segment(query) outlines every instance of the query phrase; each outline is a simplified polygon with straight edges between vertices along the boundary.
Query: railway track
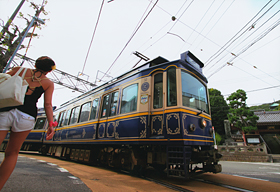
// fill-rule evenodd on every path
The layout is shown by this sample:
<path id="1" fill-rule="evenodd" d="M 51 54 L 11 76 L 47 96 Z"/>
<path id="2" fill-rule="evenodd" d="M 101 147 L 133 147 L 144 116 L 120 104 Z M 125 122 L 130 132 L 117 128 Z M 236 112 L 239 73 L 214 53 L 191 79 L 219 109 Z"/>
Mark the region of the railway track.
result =
<path id="1" fill-rule="evenodd" d="M 182 179 L 174 178 L 170 178 L 166 177 L 166 175 L 161 172 L 156 171 L 153 169 L 147 169 L 144 175 L 135 175 L 130 172 L 122 170 L 118 170 L 107 167 L 103 167 L 104 169 L 105 170 L 123 174 L 123 175 L 127 175 L 137 177 L 143 180 L 149 181 L 161 186 L 163 186 L 173 191 L 189 192 L 196 191 L 209 191 L 210 189 L 214 191 L 233 191 L 246 192 L 261 191 L 263 190 L 258 190 L 255 188 L 246 189 L 247 185 L 243 186 L 238 183 L 242 181 L 240 181 L 234 184 L 233 182 L 229 182 L 226 184 L 221 182 L 215 177 L 211 175 L 210 176 L 212 179 L 209 180 L 204 178 L 210 178 L 208 177 L 204 177 L 203 174 L 198 177 L 194 177 L 187 181 Z M 24 152 L 21 154 L 29 154 L 35 156 L 43 156 L 41 155 L 36 153 L 32 153 Z M 74 161 L 70 161 L 79 164 L 84 164 L 82 163 L 76 162 Z M 55 159 L 58 160 L 58 158 L 51 157 L 51 159 Z M 94 166 L 90 165 L 93 167 L 99 168 L 99 166 Z M 219 174 L 215 175 L 218 176 Z M 232 180 L 227 180 L 230 181 Z"/>

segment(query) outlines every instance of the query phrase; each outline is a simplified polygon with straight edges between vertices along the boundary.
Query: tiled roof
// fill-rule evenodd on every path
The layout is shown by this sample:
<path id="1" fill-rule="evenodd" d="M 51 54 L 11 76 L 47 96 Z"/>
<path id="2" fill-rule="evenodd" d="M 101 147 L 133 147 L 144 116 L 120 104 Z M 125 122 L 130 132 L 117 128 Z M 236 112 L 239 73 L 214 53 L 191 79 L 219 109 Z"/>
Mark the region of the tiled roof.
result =
<path id="1" fill-rule="evenodd" d="M 259 117 L 259 121 L 258 119 L 257 123 L 271 123 L 280 122 L 280 111 L 264 111 L 260 112 L 255 112 L 253 113 Z"/>

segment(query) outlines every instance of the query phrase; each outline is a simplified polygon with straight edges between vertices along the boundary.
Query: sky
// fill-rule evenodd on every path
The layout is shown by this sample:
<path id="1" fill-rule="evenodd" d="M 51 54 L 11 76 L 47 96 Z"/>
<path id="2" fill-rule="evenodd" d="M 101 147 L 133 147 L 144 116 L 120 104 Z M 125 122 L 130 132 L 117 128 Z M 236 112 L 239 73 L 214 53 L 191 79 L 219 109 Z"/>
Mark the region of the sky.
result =
<path id="1" fill-rule="evenodd" d="M 97 71 L 105 72 L 110 76 L 115 77 L 131 69 L 140 59 L 133 54 L 136 50 L 151 59 L 161 56 L 171 61 L 179 59 L 182 52 L 190 51 L 205 64 L 203 72 L 208 79 L 208 88 L 218 89 L 226 99 L 229 95 L 239 89 L 246 90 L 248 98 L 246 102 L 248 106 L 259 105 L 280 100 L 280 10 L 280 0 L 157 0 L 105 0 L 102 5 L 103 0 L 49 0 L 45 8 L 49 15 L 40 15 L 40 19 L 47 19 L 41 30 L 34 30 L 40 36 L 33 38 L 26 56 L 35 59 L 43 55 L 51 57 L 56 63 L 58 69 L 75 76 L 83 72 L 81 77 L 91 82 L 96 82 Z M 81 94 L 70 89 L 56 85 L 53 97 L 53 105 L 57 106 Z M 21 0 L 0 0 L 0 23 L 2 27 L 17 7 Z M 20 11 L 24 14 L 34 15 L 34 11 L 29 7 L 29 3 L 25 2 Z M 14 23 L 19 26 L 25 27 L 25 21 L 15 18 Z M 38 107 L 43 107 L 43 100 L 39 99 Z M 38 4 L 42 4 L 43 0 L 33 0 Z M 24 54 L 26 50 L 22 49 L 17 53 Z M 104 77 L 100 72 L 98 78 Z M 27 38 L 23 44 L 29 43 Z M 138 65 L 144 64 L 142 60 Z M 26 63 L 25 67 L 30 67 Z"/>

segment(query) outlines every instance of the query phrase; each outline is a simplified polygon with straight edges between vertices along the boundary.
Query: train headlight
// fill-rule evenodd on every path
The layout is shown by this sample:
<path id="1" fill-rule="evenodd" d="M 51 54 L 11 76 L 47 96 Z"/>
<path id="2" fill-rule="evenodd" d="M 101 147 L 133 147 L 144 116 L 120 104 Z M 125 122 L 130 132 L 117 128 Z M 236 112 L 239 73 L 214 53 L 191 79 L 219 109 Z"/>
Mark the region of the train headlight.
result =
<path id="1" fill-rule="evenodd" d="M 203 118 L 201 118 L 200 123 L 201 128 L 204 129 L 207 125 L 207 123 L 205 119 Z"/>
<path id="2" fill-rule="evenodd" d="M 189 130 L 192 132 L 194 132 L 196 128 L 194 124 L 190 124 Z"/>

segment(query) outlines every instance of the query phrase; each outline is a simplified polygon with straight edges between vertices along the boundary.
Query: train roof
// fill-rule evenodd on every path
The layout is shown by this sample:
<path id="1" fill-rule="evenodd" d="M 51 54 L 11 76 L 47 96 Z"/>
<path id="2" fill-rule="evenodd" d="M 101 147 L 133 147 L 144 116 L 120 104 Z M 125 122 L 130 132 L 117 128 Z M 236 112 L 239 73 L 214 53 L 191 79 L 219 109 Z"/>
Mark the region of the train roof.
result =
<path id="1" fill-rule="evenodd" d="M 98 86 L 87 92 L 82 94 L 81 95 L 70 100 L 62 104 L 61 103 L 61 107 L 65 106 L 65 105 L 73 103 L 73 102 L 84 98 L 89 95 L 98 91 L 99 91 L 107 86 L 117 82 L 131 76 L 136 74 L 146 69 L 152 68 L 158 65 L 163 65 L 161 64 L 169 63 L 170 61 L 160 56 L 158 56 L 158 57 L 141 65 L 141 66 L 134 68 L 111 80 L 103 84 Z M 181 59 L 177 60 L 171 62 L 177 62 L 181 60 L 188 63 L 192 66 L 192 68 L 197 70 L 198 69 L 202 72 L 201 68 L 203 68 L 204 64 L 189 51 L 188 51 L 181 54 Z M 207 83 L 207 79 L 201 74 L 200 74 L 202 77 Z"/>

